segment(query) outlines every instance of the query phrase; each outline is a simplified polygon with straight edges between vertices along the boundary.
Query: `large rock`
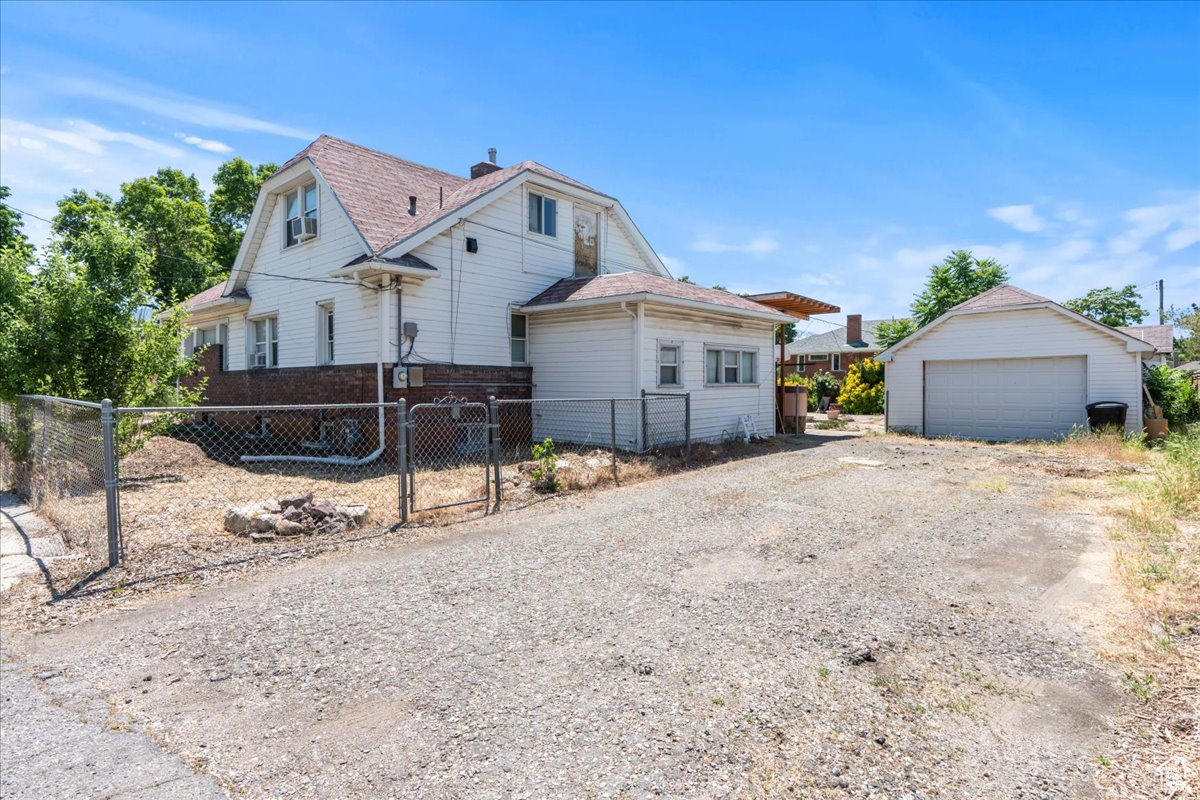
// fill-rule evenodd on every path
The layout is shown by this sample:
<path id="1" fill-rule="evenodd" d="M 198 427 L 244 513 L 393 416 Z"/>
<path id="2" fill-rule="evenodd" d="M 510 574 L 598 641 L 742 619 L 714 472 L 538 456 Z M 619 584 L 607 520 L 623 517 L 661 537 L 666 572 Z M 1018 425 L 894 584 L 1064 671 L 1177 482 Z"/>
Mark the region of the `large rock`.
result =
<path id="1" fill-rule="evenodd" d="M 279 499 L 279 505 L 285 509 L 291 507 L 302 507 L 312 502 L 313 495 L 310 491 L 309 493 Z"/>
<path id="2" fill-rule="evenodd" d="M 280 536 L 297 536 L 304 533 L 304 527 L 301 523 L 284 518 L 280 518 L 274 525 L 274 531 Z"/>
<path id="3" fill-rule="evenodd" d="M 275 500 L 270 500 L 261 504 L 260 508 L 261 510 L 269 513 L 278 514 L 283 510 L 281 504 Z"/>
<path id="4" fill-rule="evenodd" d="M 249 532 L 253 527 L 253 515 L 258 510 L 253 507 L 232 507 L 227 511 L 224 523 L 225 530 L 235 534 L 243 534 Z"/>
<path id="5" fill-rule="evenodd" d="M 339 515 L 344 517 L 349 528 L 361 528 L 366 522 L 369 512 L 368 506 L 364 505 L 348 505 L 346 506 L 339 506 L 337 510 Z"/>
<path id="6" fill-rule="evenodd" d="M 253 531 L 266 532 L 275 530 L 276 523 L 281 519 L 278 515 L 271 514 L 264 512 L 259 512 L 252 517 L 251 526 Z"/>
<path id="7" fill-rule="evenodd" d="M 284 510 L 282 515 L 283 519 L 289 520 L 295 522 L 302 522 L 305 518 L 305 514 L 301 507 L 291 506 Z"/>
<path id="8" fill-rule="evenodd" d="M 333 516 L 338 512 L 332 502 L 326 500 L 320 502 L 307 505 L 304 510 L 316 520 L 320 521 Z"/>

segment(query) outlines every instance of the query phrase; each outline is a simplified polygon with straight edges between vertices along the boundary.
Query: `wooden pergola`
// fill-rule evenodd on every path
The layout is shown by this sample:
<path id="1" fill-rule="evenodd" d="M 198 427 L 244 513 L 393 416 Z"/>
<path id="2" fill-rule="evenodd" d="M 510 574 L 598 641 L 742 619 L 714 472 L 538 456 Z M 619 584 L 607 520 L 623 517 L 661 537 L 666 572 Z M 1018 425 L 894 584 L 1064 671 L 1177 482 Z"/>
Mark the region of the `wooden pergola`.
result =
<path id="1" fill-rule="evenodd" d="M 840 307 L 832 304 L 787 291 L 780 291 L 748 295 L 749 299 L 801 320 L 806 320 L 815 314 L 837 313 L 841 311 Z M 784 388 L 782 384 L 783 368 L 786 358 L 786 342 L 780 326 L 779 341 L 779 355 L 777 365 L 778 383 L 776 389 L 776 407 L 777 419 L 782 420 L 783 394 Z"/>

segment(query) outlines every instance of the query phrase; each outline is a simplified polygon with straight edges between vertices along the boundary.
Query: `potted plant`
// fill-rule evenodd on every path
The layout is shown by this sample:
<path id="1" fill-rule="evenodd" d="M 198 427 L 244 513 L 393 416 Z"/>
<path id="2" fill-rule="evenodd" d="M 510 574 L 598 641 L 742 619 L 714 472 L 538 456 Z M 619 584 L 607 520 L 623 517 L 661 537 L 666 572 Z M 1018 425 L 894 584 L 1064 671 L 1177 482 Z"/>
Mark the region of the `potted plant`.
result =
<path id="1" fill-rule="evenodd" d="M 804 376 L 798 373 L 792 373 L 784 376 L 782 380 L 783 391 L 781 412 L 786 419 L 805 415 L 808 407 L 808 386 Z"/>
<path id="2" fill-rule="evenodd" d="M 841 409 L 837 403 L 831 403 L 828 407 L 826 412 L 828 420 L 835 420 L 840 417 Z"/>
<path id="3" fill-rule="evenodd" d="M 812 377 L 812 391 L 820 400 L 819 408 L 827 410 L 836 399 L 840 390 L 840 386 L 834 376 L 828 373 L 819 372 Z"/>

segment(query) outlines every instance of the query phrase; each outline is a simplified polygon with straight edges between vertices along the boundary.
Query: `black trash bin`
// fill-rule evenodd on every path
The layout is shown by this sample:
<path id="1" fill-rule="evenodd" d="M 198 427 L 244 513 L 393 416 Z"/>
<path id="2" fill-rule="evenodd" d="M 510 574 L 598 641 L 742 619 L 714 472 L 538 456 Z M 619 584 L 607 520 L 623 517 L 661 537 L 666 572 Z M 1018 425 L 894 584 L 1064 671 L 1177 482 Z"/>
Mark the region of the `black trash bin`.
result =
<path id="1" fill-rule="evenodd" d="M 1124 429 L 1126 416 L 1128 407 L 1126 403 L 1114 401 L 1102 401 L 1086 405 L 1089 426 L 1093 431 L 1100 428 L 1113 426 Z"/>

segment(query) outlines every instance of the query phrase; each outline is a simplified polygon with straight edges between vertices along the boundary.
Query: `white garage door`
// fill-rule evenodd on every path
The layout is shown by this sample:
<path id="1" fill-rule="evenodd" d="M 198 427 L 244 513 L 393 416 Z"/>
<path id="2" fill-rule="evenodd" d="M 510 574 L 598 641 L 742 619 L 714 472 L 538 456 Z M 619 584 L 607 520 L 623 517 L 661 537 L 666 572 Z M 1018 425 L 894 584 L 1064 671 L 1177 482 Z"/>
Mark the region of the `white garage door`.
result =
<path id="1" fill-rule="evenodd" d="M 1033 438 L 1051 438 L 1069 433 L 1074 425 L 1086 425 L 1086 361 L 1084 357 L 925 361 L 925 430 L 927 436 L 958 436 L 991 440 L 1009 440 Z"/>

